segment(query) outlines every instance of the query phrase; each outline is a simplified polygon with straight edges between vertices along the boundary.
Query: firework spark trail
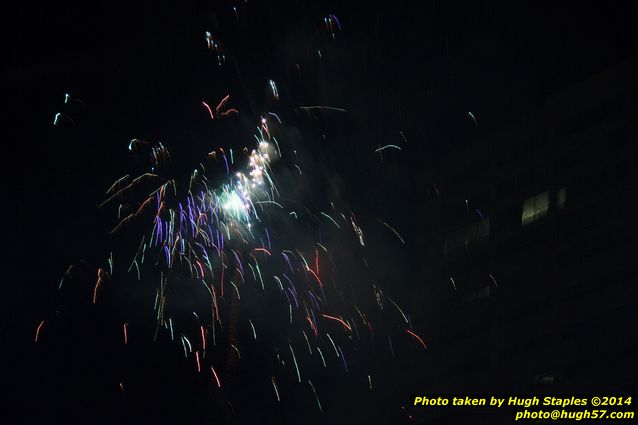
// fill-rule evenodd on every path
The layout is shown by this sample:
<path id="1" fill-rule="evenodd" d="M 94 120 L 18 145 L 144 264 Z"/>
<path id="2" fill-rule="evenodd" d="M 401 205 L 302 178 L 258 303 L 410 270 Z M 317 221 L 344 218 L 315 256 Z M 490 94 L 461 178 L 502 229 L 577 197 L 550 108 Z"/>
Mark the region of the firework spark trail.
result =
<path id="1" fill-rule="evenodd" d="M 322 411 L 322 407 L 318 396 L 316 390 L 314 386 L 310 380 L 308 380 L 308 382 L 310 386 L 311 387 L 316 399 L 319 410 Z"/>
<path id="2" fill-rule="evenodd" d="M 254 325 L 252 321 L 253 320 L 249 320 L 250 325 L 251 327 L 254 340 L 256 340 L 257 339 L 256 332 Z"/>
<path id="3" fill-rule="evenodd" d="M 418 341 L 427 351 L 427 347 L 423 340 L 417 334 L 413 332 L 408 329 L 404 329 L 407 333 L 411 335 L 418 340 Z"/>
<path id="4" fill-rule="evenodd" d="M 37 343 L 38 341 L 41 329 L 43 326 L 45 322 L 45 320 L 42 320 L 37 327 L 36 330 L 34 342 Z"/>
<path id="5" fill-rule="evenodd" d="M 343 362 L 344 368 L 346 372 L 347 373 L 348 373 L 348 369 L 347 364 L 344 353 L 343 352 L 340 346 L 338 348 L 340 355 L 341 353 L 341 358 Z"/>
<path id="6" fill-rule="evenodd" d="M 341 112 L 347 112 L 347 110 L 340 108 L 336 107 L 324 106 L 299 106 L 301 107 L 296 108 L 304 111 L 321 110 L 329 110 Z"/>
<path id="7" fill-rule="evenodd" d="M 393 148 L 394 149 L 399 150 L 403 149 L 399 146 L 390 144 L 381 147 L 375 150 L 374 152 L 378 152 L 377 153 L 389 148 Z"/>
<path id="8" fill-rule="evenodd" d="M 183 335 L 181 338 L 182 345 L 183 345 L 185 359 L 186 358 L 188 357 L 188 354 L 185 341 Z"/>
<path id="9" fill-rule="evenodd" d="M 319 352 L 322 362 L 324 368 L 328 367 L 327 366 L 325 360 L 325 359 L 321 350 L 320 347 L 317 347 L 317 351 Z"/>
<path id="10" fill-rule="evenodd" d="M 71 271 L 73 270 L 74 266 L 72 265 L 70 265 L 65 272 L 62 277 L 59 284 L 58 289 L 59 290 L 61 290 L 64 282 L 64 279 L 71 276 Z"/>
<path id="11" fill-rule="evenodd" d="M 281 401 L 280 398 L 279 393 L 276 382 L 276 378 L 273 376 L 271 381 L 273 386 L 277 401 L 279 402 Z"/>
<path id="12" fill-rule="evenodd" d="M 55 117 L 54 115 L 53 125 L 56 126 L 60 124 L 61 120 L 61 119 L 65 119 L 75 125 L 75 121 L 70 117 L 61 113 L 56 113 Z"/>
<path id="13" fill-rule="evenodd" d="M 221 388 L 221 383 L 219 379 L 218 375 L 213 366 L 211 364 L 211 367 L 210 367 L 214 377 L 217 384 L 218 388 Z"/>
<path id="14" fill-rule="evenodd" d="M 476 118 L 472 112 L 469 112 L 467 113 L 468 115 L 472 120 L 477 127 L 478 125 L 478 123 Z"/>
<path id="15" fill-rule="evenodd" d="M 376 220 L 381 223 L 394 233 L 402 243 L 402 244 L 406 244 L 404 240 L 398 232 L 392 227 L 385 222 L 379 219 Z"/>
<path id="16" fill-rule="evenodd" d="M 97 280 L 94 288 L 93 295 L 93 304 L 97 304 L 97 296 L 98 290 L 103 282 L 106 274 L 104 270 L 100 267 L 97 272 Z"/>
<path id="17" fill-rule="evenodd" d="M 332 316 L 322 313 L 321 312 L 321 316 L 328 319 L 334 320 L 341 323 L 348 331 L 352 331 L 352 327 L 341 318 Z"/>
<path id="18" fill-rule="evenodd" d="M 130 180 L 130 175 L 128 174 L 124 176 L 115 181 L 109 188 L 106 192 L 107 196 L 115 192 L 113 191 L 119 191 L 120 188 L 121 190 L 122 185 L 128 185 Z M 132 150 L 131 145 L 129 145 L 129 150 Z"/>
<path id="19" fill-rule="evenodd" d="M 231 346 L 235 351 L 237 353 L 238 359 L 239 360 L 241 359 L 241 355 L 238 348 L 233 344 L 231 344 Z"/>
<path id="20" fill-rule="evenodd" d="M 297 375 L 298 381 L 300 384 L 301 380 L 300 373 L 297 361 L 292 347 L 289 343 L 289 346 L 292 356 L 294 362 L 295 368 Z"/>
<path id="21" fill-rule="evenodd" d="M 386 298 L 397 308 L 397 310 L 400 312 L 406 323 L 408 323 L 408 320 L 406 316 L 402 310 L 394 300 L 393 300 L 389 297 Z"/>
<path id="22" fill-rule="evenodd" d="M 306 265 L 306 270 L 311 273 L 319 285 L 320 288 L 323 288 L 323 284 L 321 280 L 317 274 L 310 268 Z"/>
<path id="23" fill-rule="evenodd" d="M 327 218 L 339 229 L 340 229 L 340 227 L 336 221 L 329 215 L 322 211 L 321 214 Z"/>
<path id="24" fill-rule="evenodd" d="M 197 371 L 200 372 L 201 372 L 201 362 L 200 360 L 199 351 L 196 351 L 195 354 L 196 354 L 195 358 L 196 356 Z"/>
<path id="25" fill-rule="evenodd" d="M 188 346 L 189 352 L 192 353 L 192 346 L 189 340 L 186 336 L 182 336 L 183 340 Z"/>
<path id="26" fill-rule="evenodd" d="M 276 84 L 273 80 L 269 80 L 269 83 L 272 95 L 275 100 L 279 100 L 279 93 Z"/>
<path id="27" fill-rule="evenodd" d="M 326 334 L 327 336 L 330 341 L 331 344 L 334 349 L 336 356 L 339 357 L 340 355 L 338 350 L 332 338 L 331 337 L 327 332 Z"/>
<path id="28" fill-rule="evenodd" d="M 391 354 L 394 359 L 395 355 L 391 339 L 389 335 L 388 334 L 388 339 L 389 347 Z"/>
<path id="29" fill-rule="evenodd" d="M 206 342 L 205 333 L 203 325 L 200 325 L 200 330 L 202 346 L 202 349 L 205 353 L 206 347 Z"/>
<path id="30" fill-rule="evenodd" d="M 279 124 L 282 124 L 282 122 L 278 115 L 277 114 L 272 112 L 268 112 L 269 115 L 274 116 L 277 120 Z M 279 149 L 278 150 L 279 152 Z"/>
<path id="31" fill-rule="evenodd" d="M 207 110 L 208 111 L 211 118 L 212 119 L 214 119 L 214 116 L 212 111 L 210 107 L 206 102 L 202 101 L 202 104 Z"/>

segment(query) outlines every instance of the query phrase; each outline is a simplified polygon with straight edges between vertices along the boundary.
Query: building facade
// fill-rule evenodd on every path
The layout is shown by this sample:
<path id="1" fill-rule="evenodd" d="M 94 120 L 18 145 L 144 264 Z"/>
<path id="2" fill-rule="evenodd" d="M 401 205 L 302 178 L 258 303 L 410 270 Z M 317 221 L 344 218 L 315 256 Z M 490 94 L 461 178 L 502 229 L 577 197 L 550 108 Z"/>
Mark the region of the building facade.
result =
<path id="1" fill-rule="evenodd" d="M 638 140 L 638 60 L 633 59 L 580 83 L 551 98 L 542 108 L 485 139 L 472 142 L 429 164 L 420 180 L 429 195 L 424 203 L 423 242 L 430 246 L 423 272 L 432 309 L 423 313 L 425 322 L 431 325 L 431 353 L 434 372 L 425 379 L 438 391 L 460 394 L 465 393 L 604 393 L 609 395 L 635 389 L 636 375 L 632 372 L 638 346 L 636 336 L 636 245 L 634 225 L 636 218 L 636 147 Z M 427 423 L 453 423 L 459 412 L 419 411 L 414 413 Z"/>

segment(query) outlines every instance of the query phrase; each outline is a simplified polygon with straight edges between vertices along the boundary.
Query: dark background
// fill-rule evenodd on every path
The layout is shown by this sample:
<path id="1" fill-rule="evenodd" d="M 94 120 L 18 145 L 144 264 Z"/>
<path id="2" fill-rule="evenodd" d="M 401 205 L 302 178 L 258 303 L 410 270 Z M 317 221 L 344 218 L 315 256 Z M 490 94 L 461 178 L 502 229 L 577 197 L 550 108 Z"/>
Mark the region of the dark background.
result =
<path id="1" fill-rule="evenodd" d="M 148 383 L 149 393 L 130 396 L 141 402 L 134 406 L 122 402 L 113 367 L 128 363 L 102 347 L 119 338 L 100 317 L 110 314 L 77 307 L 74 316 L 87 321 L 69 320 L 65 343 L 38 350 L 32 343 L 35 326 L 44 318 L 55 314 L 57 283 L 69 264 L 84 259 L 90 265 L 103 260 L 113 242 L 106 236 L 113 217 L 95 208 L 107 186 L 134 164 L 126 148 L 133 137 L 164 142 L 183 158 L 221 138 L 225 147 L 250 136 L 256 117 L 268 110 L 276 110 L 306 137 L 302 151 L 321 165 L 317 179 L 317 204 L 337 186 L 342 191 L 336 195 L 363 217 L 397 223 L 407 245 L 401 253 L 374 252 L 368 261 L 394 260 L 401 268 L 376 271 L 387 280 L 394 280 L 392 298 L 404 300 L 413 312 L 416 327 L 427 332 L 427 323 L 418 323 L 420 300 L 411 296 L 422 282 L 412 265 L 422 257 L 410 226 L 420 219 L 421 212 L 411 207 L 422 168 L 470 140 L 478 140 L 543 104 L 549 96 L 636 53 L 638 5 L 632 2 L 614 2 L 398 1 L 389 3 L 305 1 L 259 2 L 252 0 L 248 3 L 224 1 L 170 6 L 147 2 L 25 3 L 5 13 L 7 31 L 2 69 L 3 99 L 3 249 L 1 346 L 6 423 L 118 423 L 167 419 L 219 424 L 200 407 L 208 395 L 200 382 L 184 382 L 183 371 L 191 367 L 172 360 L 175 353 L 157 354 L 159 347 L 139 347 L 132 362 L 139 381 Z M 388 413 L 387 422 L 408 420 L 398 410 L 404 388 L 421 388 L 437 364 L 407 355 L 405 362 L 391 368 L 396 377 L 387 389 L 397 413 Z M 241 111 L 236 127 L 212 122 L 199 103 L 205 99 L 211 106 L 230 92 L 232 105 Z M 326 114 L 316 121 L 290 111 L 297 105 L 328 105 L 347 109 L 345 114 Z M 204 43 L 204 32 L 211 29 L 224 44 L 229 57 L 222 68 Z M 387 143 L 401 144 L 399 129 L 409 138 L 400 155 L 389 151 L 382 165 L 374 149 Z M 329 12 L 338 16 L 343 29 L 333 42 L 321 23 Z M 282 99 L 276 106 L 268 102 L 267 80 L 276 80 Z M 331 420 L 337 423 L 358 422 L 356 409 Z M 52 126 L 57 111 L 75 120 Z M 67 92 L 84 103 L 62 104 Z M 470 110 L 478 117 L 478 127 L 467 117 Z M 153 406 L 171 404 L 165 412 Z"/>

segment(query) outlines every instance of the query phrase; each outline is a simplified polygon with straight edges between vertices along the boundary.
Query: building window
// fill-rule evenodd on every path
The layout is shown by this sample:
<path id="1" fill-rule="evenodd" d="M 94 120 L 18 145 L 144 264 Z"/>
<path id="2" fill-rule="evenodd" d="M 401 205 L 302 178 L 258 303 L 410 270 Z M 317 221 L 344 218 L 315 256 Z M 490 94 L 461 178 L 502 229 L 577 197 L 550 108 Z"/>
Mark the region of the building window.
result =
<path id="1" fill-rule="evenodd" d="M 444 254 L 459 250 L 467 250 L 468 246 L 488 236 L 490 231 L 490 222 L 489 217 L 483 218 L 485 219 L 475 221 L 454 231 L 450 232 L 445 236 L 444 245 Z"/>
<path id="2" fill-rule="evenodd" d="M 534 380 L 535 384 L 548 385 L 554 385 L 555 381 L 555 377 L 552 375 L 535 375 Z"/>
<path id="3" fill-rule="evenodd" d="M 490 226 L 489 217 L 488 217 L 483 220 L 476 221 L 470 224 L 467 229 L 466 245 L 472 243 L 489 235 Z"/>
<path id="4" fill-rule="evenodd" d="M 559 189 L 556 194 L 556 204 L 558 209 L 560 210 L 564 208 L 566 203 L 566 188 L 564 187 L 560 189 Z"/>
<path id="5" fill-rule="evenodd" d="M 475 301 L 481 300 L 489 297 L 491 292 L 491 288 L 489 284 L 486 286 L 482 287 L 473 291 L 466 295 L 464 299 L 464 303 L 471 303 Z"/>
<path id="6" fill-rule="evenodd" d="M 455 251 L 464 247 L 465 235 L 465 229 L 464 227 L 451 232 L 445 235 L 444 246 L 444 253 L 447 254 L 451 252 Z"/>
<path id="7" fill-rule="evenodd" d="M 547 216 L 549 208 L 549 193 L 546 191 L 533 197 L 526 199 L 523 204 L 521 220 L 522 220 L 522 225 L 527 225 L 543 218 Z"/>

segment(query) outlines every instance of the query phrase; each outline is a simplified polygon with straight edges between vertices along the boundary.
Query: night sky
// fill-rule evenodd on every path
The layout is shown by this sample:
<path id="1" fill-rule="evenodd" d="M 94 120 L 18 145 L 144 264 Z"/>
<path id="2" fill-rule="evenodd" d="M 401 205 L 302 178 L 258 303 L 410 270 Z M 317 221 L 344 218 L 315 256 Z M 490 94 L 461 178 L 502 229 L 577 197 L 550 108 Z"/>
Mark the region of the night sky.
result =
<path id="1" fill-rule="evenodd" d="M 411 296 L 420 279 L 412 265 L 421 257 L 409 227 L 422 213 L 411 207 L 421 168 L 454 147 L 477 140 L 544 103 L 549 96 L 638 52 L 637 4 L 630 2 L 591 2 L 473 1 L 375 2 L 298 1 L 263 2 L 237 0 L 166 6 L 157 2 L 56 2 L 26 3 L 4 14 L 8 22 L 2 71 L 3 97 L 3 216 L 4 230 L 0 341 L 2 347 L 4 423 L 293 423 L 408 423 L 398 407 L 427 379 L 429 364 L 413 341 L 396 342 L 404 357 L 396 363 L 383 356 L 377 396 L 359 395 L 361 383 L 335 373 L 322 382 L 326 404 L 333 394 L 332 410 L 317 416 L 312 393 L 289 394 L 297 403 L 290 409 L 250 407 L 249 396 L 260 406 L 272 387 L 250 386 L 251 376 L 267 366 L 264 345 L 252 349 L 257 362 L 240 370 L 233 396 L 246 397 L 234 405 L 236 422 L 206 379 L 193 373 L 193 362 L 184 360 L 180 343 L 152 342 L 153 296 L 146 296 L 157 282 L 125 281 L 129 288 L 111 295 L 96 309 L 90 302 L 95 270 L 114 249 L 127 265 L 139 242 L 138 233 L 109 237 L 116 211 L 97 207 L 111 183 L 126 173 L 141 174 L 145 163 L 126 149 L 133 138 L 165 143 L 175 155 L 177 173 L 186 174 L 211 148 L 250 146 L 258 117 L 275 110 L 286 125 L 285 136 L 304 164 L 308 185 L 297 192 L 299 202 L 318 212 L 332 201 L 347 205 L 363 223 L 379 217 L 398 226 L 407 243 L 398 247 L 396 237 L 381 227 L 369 226 L 371 274 L 412 314 L 414 328 L 429 334 L 420 308 L 426 301 Z M 62 297 L 56 287 L 69 264 L 87 265 L 76 280 L 88 283 Z M 225 120 L 211 120 L 201 101 L 216 105 L 226 94 L 240 113 Z M 145 323 L 127 353 L 121 347 L 121 321 Z M 206 48 L 205 31 L 211 31 L 224 45 L 227 60 L 220 68 L 216 54 Z M 327 105 L 348 111 L 310 114 L 294 109 L 302 105 Z M 343 244 L 343 273 L 356 287 L 357 273 Z M 56 325 L 45 324 L 42 344 L 33 344 L 35 328 L 42 319 L 57 317 Z M 337 16 L 342 28 L 333 38 L 322 22 L 329 13 Z M 385 144 L 403 144 L 401 154 L 389 150 L 381 162 L 374 150 Z M 273 101 L 267 81 L 276 81 L 281 100 Z M 73 119 L 53 126 L 58 111 Z M 123 380 L 128 390 L 123 397 L 118 385 Z M 478 126 L 467 117 L 468 110 L 476 116 Z M 282 180 L 296 178 L 282 169 Z M 64 102 L 66 92 L 79 101 Z"/>

